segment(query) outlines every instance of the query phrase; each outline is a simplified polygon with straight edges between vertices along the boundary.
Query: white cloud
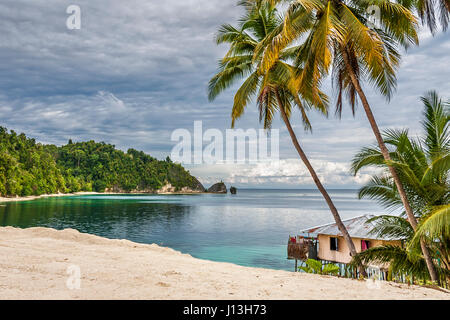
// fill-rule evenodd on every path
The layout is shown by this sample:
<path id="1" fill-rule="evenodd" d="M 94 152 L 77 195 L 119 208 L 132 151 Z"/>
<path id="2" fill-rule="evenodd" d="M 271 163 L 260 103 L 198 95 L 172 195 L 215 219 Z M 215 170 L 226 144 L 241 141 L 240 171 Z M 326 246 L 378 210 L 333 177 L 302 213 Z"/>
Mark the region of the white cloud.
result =
<path id="1" fill-rule="evenodd" d="M 274 187 L 279 188 L 306 188 L 315 187 L 314 183 L 309 172 L 304 164 L 299 159 L 286 159 L 270 163 L 262 162 L 251 164 L 222 164 L 195 166 L 189 168 L 191 172 L 198 177 L 201 182 L 207 186 L 222 180 L 228 184 L 235 185 L 239 187 L 245 187 L 258 185 L 266 188 Z M 351 175 L 349 171 L 349 164 L 344 162 L 336 162 L 311 159 L 311 163 L 323 184 L 329 187 L 361 186 L 370 180 L 371 175 L 379 171 L 377 170 L 365 170 L 355 176 Z"/>

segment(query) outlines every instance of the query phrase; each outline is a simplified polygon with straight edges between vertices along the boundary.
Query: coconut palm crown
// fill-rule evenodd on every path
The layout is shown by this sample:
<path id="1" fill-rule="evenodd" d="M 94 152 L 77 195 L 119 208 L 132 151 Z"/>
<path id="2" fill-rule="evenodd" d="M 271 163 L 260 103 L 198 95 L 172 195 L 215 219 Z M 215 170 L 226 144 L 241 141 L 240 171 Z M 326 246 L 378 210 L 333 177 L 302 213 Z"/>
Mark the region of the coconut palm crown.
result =
<path id="1" fill-rule="evenodd" d="M 312 98 L 311 92 L 304 90 L 298 90 L 293 86 L 295 76 L 299 69 L 290 64 L 295 48 L 286 49 L 280 52 L 280 57 L 267 72 L 260 72 L 259 65 L 261 60 L 254 57 L 255 48 L 272 32 L 280 25 L 282 19 L 277 10 L 270 4 L 264 4 L 249 7 L 244 0 L 241 4 L 248 9 L 245 14 L 239 21 L 238 28 L 226 23 L 221 26 L 216 36 L 216 44 L 228 43 L 230 47 L 227 53 L 219 62 L 219 68 L 217 74 L 209 81 L 209 101 L 213 100 L 226 89 L 237 83 L 242 82 L 234 97 L 234 102 L 231 115 L 233 128 L 236 120 L 242 116 L 246 108 L 252 100 L 256 100 L 260 111 L 260 120 L 264 122 L 264 128 L 270 128 L 274 115 L 280 107 L 280 101 L 289 118 L 293 106 L 297 107 L 301 114 L 305 129 L 312 130 L 307 111 L 313 108 L 326 115 L 328 110 L 328 98 L 320 91 L 317 99 Z"/>

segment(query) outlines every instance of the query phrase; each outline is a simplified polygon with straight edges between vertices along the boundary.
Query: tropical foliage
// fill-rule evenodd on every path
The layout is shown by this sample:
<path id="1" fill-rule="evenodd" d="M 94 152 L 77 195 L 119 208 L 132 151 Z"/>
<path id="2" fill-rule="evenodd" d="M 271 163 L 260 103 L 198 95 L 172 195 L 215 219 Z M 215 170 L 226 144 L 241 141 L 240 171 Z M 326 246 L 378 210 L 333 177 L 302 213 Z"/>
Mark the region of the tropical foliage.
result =
<path id="1" fill-rule="evenodd" d="M 4 128 L 0 126 L 0 195 L 28 195 L 48 193 L 54 193 L 60 190 L 65 190 L 65 180 L 61 171 L 57 166 L 55 160 L 50 153 L 48 153 L 42 145 L 36 143 L 34 139 L 29 139 L 23 134 L 17 134 L 13 131 L 9 132 Z M 85 186 L 86 190 L 89 187 Z"/>
<path id="2" fill-rule="evenodd" d="M 375 217 L 376 226 L 373 231 L 377 235 L 404 239 L 406 244 L 403 248 L 388 246 L 371 248 L 359 254 L 353 259 L 357 262 L 389 262 L 393 273 L 408 273 L 420 278 L 428 279 L 428 275 L 425 262 L 421 254 L 420 240 L 424 241 L 432 254 L 433 261 L 441 279 L 450 275 L 450 188 L 449 183 L 450 155 L 450 134 L 449 130 L 450 112 L 450 103 L 439 98 L 436 92 L 429 92 L 422 100 L 424 105 L 423 136 L 416 138 L 410 137 L 408 130 L 388 130 L 384 132 L 384 139 L 390 150 L 391 160 L 389 164 L 395 167 L 402 182 L 415 215 L 419 222 L 416 231 L 404 220 L 404 212 L 399 216 L 391 216 L 387 215 Z M 371 167 L 381 168 L 382 172 L 372 177 L 371 181 L 360 190 L 359 196 L 375 199 L 388 209 L 395 210 L 404 210 L 400 197 L 387 168 L 387 164 L 377 146 L 362 149 L 354 158 L 352 164 L 352 170 L 355 174 L 364 168 Z"/>
<path id="3" fill-rule="evenodd" d="M 446 31 L 448 27 L 450 7 L 450 0 L 400 0 L 400 2 L 406 7 L 413 9 L 417 12 L 421 19 L 423 24 L 428 25 L 430 31 L 434 33 L 440 23 L 443 31 Z"/>
<path id="4" fill-rule="evenodd" d="M 189 174 L 181 165 L 173 163 L 168 157 L 165 161 L 160 161 L 140 151 L 129 149 L 126 153 L 117 149 L 112 145 L 104 143 L 97 143 L 93 141 L 68 144 L 60 147 L 53 145 L 43 145 L 21 134 L 0 127 L 0 196 L 22 196 L 46 194 L 59 192 L 96 191 L 102 192 L 106 189 L 123 192 L 134 191 L 150 191 L 160 189 L 165 183 L 170 183 L 176 188 L 189 187 L 195 189 L 200 186 L 198 180 Z"/>
<path id="5" fill-rule="evenodd" d="M 307 259 L 304 263 L 304 264 L 305 265 L 297 267 L 301 270 L 307 273 L 319 274 L 324 275 L 337 275 L 339 272 L 339 266 L 336 265 L 332 263 L 322 264 L 322 262 L 314 259 Z"/>
<path id="6" fill-rule="evenodd" d="M 327 98 L 322 92 L 318 91 L 316 100 L 312 95 L 311 91 L 306 88 L 295 88 L 294 83 L 299 80 L 294 77 L 299 69 L 289 64 L 294 56 L 292 49 L 281 51 L 278 58 L 266 72 L 260 72 L 262 53 L 256 51 L 266 40 L 269 35 L 282 25 L 282 20 L 277 10 L 272 5 L 265 3 L 258 6 L 249 7 L 237 27 L 225 23 L 220 27 L 216 37 L 217 44 L 229 43 L 229 50 L 219 62 L 218 73 L 209 81 L 209 99 L 214 100 L 221 92 L 242 80 L 244 80 L 234 96 L 234 102 L 231 115 L 233 127 L 236 120 L 243 115 L 245 109 L 252 100 L 256 100 L 259 108 L 260 118 L 266 128 L 270 128 L 273 118 L 277 111 L 284 111 L 289 119 L 294 106 L 300 111 L 306 129 L 312 129 L 306 112 L 313 108 L 325 114 L 327 113 Z"/>
<path id="7" fill-rule="evenodd" d="M 278 58 L 281 51 L 300 39 L 305 39 L 295 50 L 296 64 L 304 66 L 297 83 L 298 88 L 307 87 L 316 93 L 322 80 L 333 69 L 332 78 L 338 90 L 337 113 L 341 112 L 344 98 L 347 97 L 354 111 L 356 103 L 357 89 L 356 85 L 348 72 L 350 67 L 358 83 L 366 79 L 386 97 L 390 98 L 396 86 L 395 72 L 399 65 L 400 59 L 400 48 L 418 43 L 416 19 L 410 10 L 398 3 L 382 0 L 337 1 L 323 0 L 304 0 L 300 1 L 291 1 L 283 23 L 280 28 L 276 29 L 264 43 L 258 47 L 258 53 L 263 52 L 263 62 L 260 67 L 267 71 Z M 375 5 L 379 7 L 380 13 L 379 19 L 375 25 L 369 21 L 369 8 Z"/>

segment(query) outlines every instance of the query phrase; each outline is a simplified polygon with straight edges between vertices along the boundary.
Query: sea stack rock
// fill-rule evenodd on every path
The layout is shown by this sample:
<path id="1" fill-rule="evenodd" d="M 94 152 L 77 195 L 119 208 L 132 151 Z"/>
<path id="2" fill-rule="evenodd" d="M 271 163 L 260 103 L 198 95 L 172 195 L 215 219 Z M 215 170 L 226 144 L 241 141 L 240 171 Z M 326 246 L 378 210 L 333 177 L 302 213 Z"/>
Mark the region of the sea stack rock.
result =
<path id="1" fill-rule="evenodd" d="M 204 187 L 197 178 L 193 177 L 194 182 L 193 185 L 193 190 L 199 192 L 206 192 L 206 189 Z"/>
<path id="2" fill-rule="evenodd" d="M 222 181 L 211 186 L 207 191 L 207 192 L 212 193 L 227 193 L 227 189 L 224 183 Z"/>
<path id="3" fill-rule="evenodd" d="M 230 193 L 232 194 L 236 194 L 237 193 L 237 189 L 233 186 L 231 186 L 230 189 Z"/>

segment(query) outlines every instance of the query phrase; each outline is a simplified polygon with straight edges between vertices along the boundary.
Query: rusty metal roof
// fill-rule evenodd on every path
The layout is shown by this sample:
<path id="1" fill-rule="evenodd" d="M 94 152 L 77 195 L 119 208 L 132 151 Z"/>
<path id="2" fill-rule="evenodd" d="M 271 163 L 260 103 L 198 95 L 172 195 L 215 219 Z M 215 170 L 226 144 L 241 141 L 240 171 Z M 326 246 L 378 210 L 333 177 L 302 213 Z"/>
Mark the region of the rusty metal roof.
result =
<path id="1" fill-rule="evenodd" d="M 375 225 L 372 223 L 366 221 L 376 216 L 371 214 L 367 214 L 344 220 L 342 220 L 347 230 L 352 238 L 374 239 L 381 240 L 399 240 L 401 239 L 384 236 L 382 237 L 369 233 Z M 305 233 L 310 236 L 312 235 L 316 236 L 320 234 L 338 236 L 342 236 L 342 234 L 339 230 L 336 223 L 331 223 L 323 225 L 309 228 L 301 231 L 301 233 Z"/>

